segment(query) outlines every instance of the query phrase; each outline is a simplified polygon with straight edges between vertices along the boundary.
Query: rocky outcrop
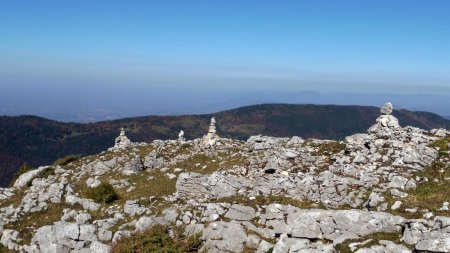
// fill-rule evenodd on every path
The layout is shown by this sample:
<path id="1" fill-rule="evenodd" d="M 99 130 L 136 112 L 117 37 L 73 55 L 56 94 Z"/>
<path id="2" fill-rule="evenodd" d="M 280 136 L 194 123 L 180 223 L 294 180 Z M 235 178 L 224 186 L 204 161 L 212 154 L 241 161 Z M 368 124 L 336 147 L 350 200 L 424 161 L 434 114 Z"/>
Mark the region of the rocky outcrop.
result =
<path id="1" fill-rule="evenodd" d="M 30 183 L 33 179 L 41 174 L 44 170 L 48 168 L 48 166 L 45 166 L 41 167 L 37 168 L 39 169 L 32 170 L 21 175 L 20 175 L 18 179 L 14 182 L 13 187 L 18 188 L 24 187 L 25 186 Z"/>
<path id="2" fill-rule="evenodd" d="M 98 241 L 99 240 L 97 227 L 90 224 L 80 224 L 64 222 L 56 222 L 54 225 L 44 226 L 38 229 L 32 239 L 31 247 L 38 249 L 42 252 L 69 252 L 75 250 L 89 249 L 90 252 L 107 253 L 111 251 L 111 247 Z"/>
<path id="3" fill-rule="evenodd" d="M 238 178 L 233 176 L 226 176 L 220 173 L 214 173 L 210 175 L 204 175 L 196 173 L 188 172 L 187 173 L 183 173 L 178 176 L 177 185 L 176 183 L 178 197 L 187 199 L 191 198 L 208 199 L 214 198 L 214 199 L 232 196 L 236 195 L 243 188 L 246 183 L 248 184 L 245 179 Z"/>

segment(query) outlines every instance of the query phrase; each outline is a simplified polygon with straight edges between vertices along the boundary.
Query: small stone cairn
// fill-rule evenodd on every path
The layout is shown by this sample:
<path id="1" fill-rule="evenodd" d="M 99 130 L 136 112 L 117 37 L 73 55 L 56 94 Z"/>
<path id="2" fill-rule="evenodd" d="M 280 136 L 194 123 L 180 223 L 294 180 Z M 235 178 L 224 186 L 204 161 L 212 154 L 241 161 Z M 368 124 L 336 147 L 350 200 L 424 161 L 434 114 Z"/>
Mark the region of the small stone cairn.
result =
<path id="1" fill-rule="evenodd" d="M 114 150 L 123 149 L 127 148 L 131 146 L 131 141 L 125 136 L 125 132 L 124 128 L 121 128 L 121 130 L 120 134 L 115 140 L 115 146 L 113 148 Z"/>
<path id="2" fill-rule="evenodd" d="M 184 133 L 184 132 L 182 129 L 179 133 L 178 138 L 178 142 L 181 143 L 185 142 Z"/>
<path id="3" fill-rule="evenodd" d="M 371 127 L 368 131 L 369 133 L 373 133 L 380 136 L 387 136 L 391 135 L 394 130 L 400 128 L 399 122 L 397 118 L 392 115 L 391 115 L 393 111 L 393 107 L 392 103 L 388 102 L 387 101 L 380 109 L 380 114 L 381 114 L 376 120 L 377 123 Z"/>

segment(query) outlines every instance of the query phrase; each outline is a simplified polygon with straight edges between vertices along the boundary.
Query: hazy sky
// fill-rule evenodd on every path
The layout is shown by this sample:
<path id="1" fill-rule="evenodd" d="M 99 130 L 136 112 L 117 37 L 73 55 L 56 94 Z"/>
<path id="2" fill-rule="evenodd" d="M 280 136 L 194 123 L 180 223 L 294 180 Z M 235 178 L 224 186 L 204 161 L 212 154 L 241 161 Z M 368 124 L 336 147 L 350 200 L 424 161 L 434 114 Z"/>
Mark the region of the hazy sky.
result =
<path id="1" fill-rule="evenodd" d="M 167 1 L 97 1 L 42 0 L 36 1 L 0 0 L 0 86 L 3 90 L 3 96 L 20 93 L 20 89 L 43 90 L 81 90 L 118 88 L 144 90 L 151 93 L 153 89 L 175 90 L 254 91 L 264 90 L 291 91 L 315 90 L 320 91 L 391 93 L 432 93 L 450 95 L 450 1 L 424 0 L 312 1 L 241 1 L 203 1 L 199 0 Z"/>

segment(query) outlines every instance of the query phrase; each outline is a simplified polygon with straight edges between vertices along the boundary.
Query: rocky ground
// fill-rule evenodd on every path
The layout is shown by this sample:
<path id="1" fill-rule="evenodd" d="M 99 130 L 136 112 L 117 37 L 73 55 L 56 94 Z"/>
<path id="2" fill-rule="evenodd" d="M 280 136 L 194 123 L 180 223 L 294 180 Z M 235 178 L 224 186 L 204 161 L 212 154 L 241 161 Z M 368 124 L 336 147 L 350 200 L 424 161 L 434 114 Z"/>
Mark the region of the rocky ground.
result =
<path id="1" fill-rule="evenodd" d="M 427 131 L 411 127 L 401 127 L 396 118 L 391 115 L 392 105 L 386 104 L 381 110 L 381 115 L 367 133 L 351 135 L 340 141 L 260 136 L 253 136 L 245 142 L 221 138 L 216 133 L 214 119 L 207 134 L 203 139 L 185 140 L 182 132 L 177 140 L 155 141 L 150 144 L 129 142 L 123 131 L 116 141 L 116 146 L 95 156 L 59 160 L 53 164 L 21 175 L 12 188 L 0 189 L 0 217 L 1 251 L 24 252 L 120 252 L 146 251 L 138 247 L 144 243 L 135 240 L 157 226 L 165 227 L 172 238 L 177 239 L 176 231 L 181 231 L 184 240 L 195 238 L 195 246 L 183 251 L 200 252 L 355 252 L 361 253 L 384 252 L 450 252 L 450 177 L 449 158 L 450 132 L 443 129 Z"/>

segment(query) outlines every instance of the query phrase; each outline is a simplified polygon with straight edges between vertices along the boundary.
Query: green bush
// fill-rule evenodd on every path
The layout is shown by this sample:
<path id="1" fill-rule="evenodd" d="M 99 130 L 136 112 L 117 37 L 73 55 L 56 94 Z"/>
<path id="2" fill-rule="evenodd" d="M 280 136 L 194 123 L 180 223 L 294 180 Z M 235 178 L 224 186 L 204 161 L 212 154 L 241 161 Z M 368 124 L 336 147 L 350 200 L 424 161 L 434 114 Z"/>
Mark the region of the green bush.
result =
<path id="1" fill-rule="evenodd" d="M 119 240 L 113 246 L 112 253 L 142 253 L 146 252 L 159 253 L 175 253 L 194 252 L 198 252 L 202 244 L 202 241 L 199 234 L 188 237 L 184 236 L 179 227 L 172 231 L 172 238 L 170 235 L 170 228 L 159 225 L 156 225 L 144 231 Z"/>
<path id="2" fill-rule="evenodd" d="M 54 175 L 55 173 L 55 168 L 53 167 L 49 167 L 47 168 L 41 173 L 39 177 L 42 178 L 46 178 L 50 176 L 50 175 Z"/>
<path id="3" fill-rule="evenodd" d="M 61 158 L 54 162 L 56 163 L 53 164 L 63 166 L 68 164 L 79 159 L 81 157 L 79 156 L 69 155 L 71 156 L 68 156 Z"/>
<path id="4" fill-rule="evenodd" d="M 25 173 L 30 171 L 31 169 L 28 165 L 27 163 L 24 163 L 15 174 L 10 184 L 10 186 L 13 186 L 14 183 L 20 176 L 21 175 Z"/>
<path id="5" fill-rule="evenodd" d="M 104 203 L 106 204 L 111 203 L 118 199 L 118 196 L 111 184 L 107 183 L 101 183 L 98 187 L 90 188 L 86 189 L 85 194 L 86 197 L 93 200 L 98 203 Z"/>

